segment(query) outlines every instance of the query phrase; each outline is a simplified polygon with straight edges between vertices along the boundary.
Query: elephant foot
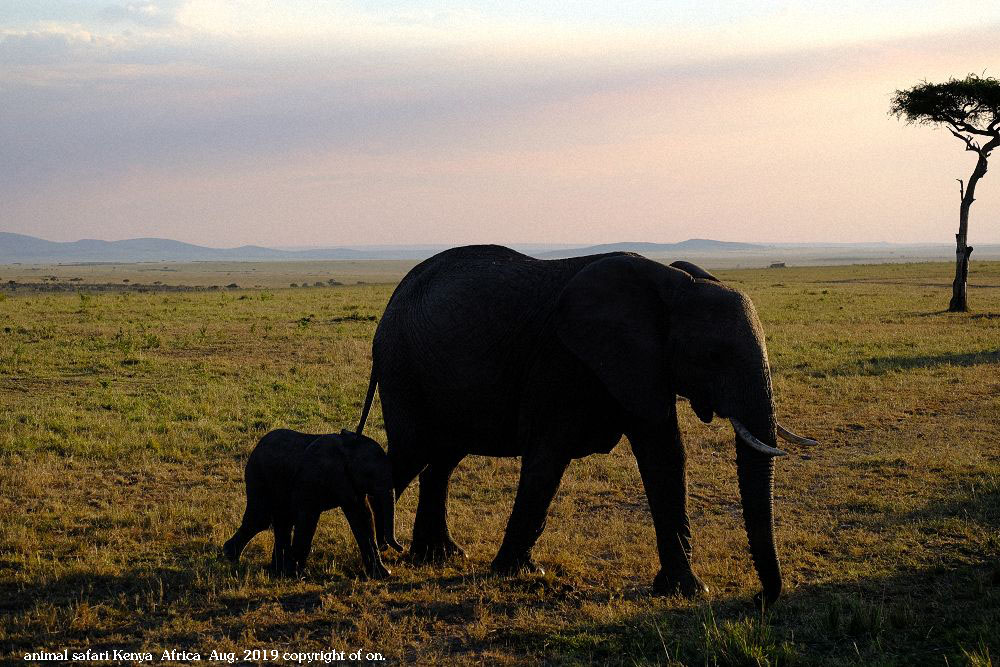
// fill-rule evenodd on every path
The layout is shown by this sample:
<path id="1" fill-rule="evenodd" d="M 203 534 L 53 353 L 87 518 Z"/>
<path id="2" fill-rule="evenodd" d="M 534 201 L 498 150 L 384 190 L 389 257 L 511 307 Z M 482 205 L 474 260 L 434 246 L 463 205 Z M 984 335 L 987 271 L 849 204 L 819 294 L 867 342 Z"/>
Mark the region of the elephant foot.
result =
<path id="1" fill-rule="evenodd" d="M 384 541 L 377 546 L 381 554 L 391 549 L 397 552 L 402 553 L 405 548 L 394 539 L 390 540 Z"/>
<path id="2" fill-rule="evenodd" d="M 380 563 L 378 563 L 373 567 L 367 568 L 365 573 L 368 578 L 374 580 L 381 580 L 389 578 L 392 574 L 390 570 Z"/>
<path id="3" fill-rule="evenodd" d="M 235 548 L 228 542 L 219 548 L 217 555 L 218 560 L 227 562 L 231 564 L 236 564 L 240 555 L 235 552 Z"/>
<path id="4" fill-rule="evenodd" d="M 777 600 L 781 592 L 775 594 L 767 595 L 762 591 L 754 596 L 753 603 L 755 610 L 760 611 L 767 611 Z"/>
<path id="5" fill-rule="evenodd" d="M 456 543 L 448 536 L 443 539 L 432 541 L 419 540 L 415 538 L 411 544 L 406 560 L 415 564 L 440 563 L 455 557 L 465 558 L 466 554 L 463 548 Z"/>
<path id="6" fill-rule="evenodd" d="M 268 568 L 268 573 L 271 578 L 297 578 L 301 575 L 304 568 L 297 567 L 293 564 L 276 565 L 272 563 Z"/>
<path id="7" fill-rule="evenodd" d="M 544 575 L 545 571 L 541 566 L 531 559 L 530 554 L 525 554 L 515 557 L 506 557 L 499 554 L 491 564 L 491 571 L 496 574 L 503 576 L 511 576 L 523 573 Z"/>
<path id="8" fill-rule="evenodd" d="M 653 586 L 653 592 L 657 595 L 672 595 L 679 594 L 688 599 L 699 597 L 707 594 L 709 589 L 694 573 L 689 570 L 678 575 L 673 575 L 661 569 L 654 579 Z"/>

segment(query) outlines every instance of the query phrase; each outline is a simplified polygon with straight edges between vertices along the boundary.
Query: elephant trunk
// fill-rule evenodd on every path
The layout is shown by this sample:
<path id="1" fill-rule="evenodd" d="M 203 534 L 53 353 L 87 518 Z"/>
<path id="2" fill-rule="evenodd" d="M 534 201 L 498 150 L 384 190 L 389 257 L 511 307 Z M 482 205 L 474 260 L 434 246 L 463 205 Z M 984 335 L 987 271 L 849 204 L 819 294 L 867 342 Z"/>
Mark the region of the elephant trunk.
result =
<path id="1" fill-rule="evenodd" d="M 754 564 L 763 588 L 761 603 L 766 606 L 777 600 L 782 590 L 782 577 L 774 537 L 773 510 L 773 493 L 774 461 L 772 457 L 749 450 L 746 446 L 738 443 L 737 450 L 738 477 L 745 525 Z"/>
<path id="2" fill-rule="evenodd" d="M 774 454 L 766 453 L 749 445 L 737 432 L 736 440 L 738 480 L 745 524 L 751 555 L 763 589 L 757 603 L 766 606 L 778 600 L 782 589 L 782 577 L 775 544 L 774 529 L 773 487 L 774 477 Z M 765 444 L 774 447 L 776 440 L 776 429 L 770 392 L 766 391 L 767 405 L 757 409 L 754 416 L 745 422 L 749 431 Z"/>
<path id="3" fill-rule="evenodd" d="M 396 540 L 394 532 L 395 514 L 394 515 L 395 499 L 394 489 L 390 487 L 385 491 L 369 496 L 374 516 L 376 539 L 379 549 L 382 550 L 387 546 L 402 553 L 403 548 Z"/>

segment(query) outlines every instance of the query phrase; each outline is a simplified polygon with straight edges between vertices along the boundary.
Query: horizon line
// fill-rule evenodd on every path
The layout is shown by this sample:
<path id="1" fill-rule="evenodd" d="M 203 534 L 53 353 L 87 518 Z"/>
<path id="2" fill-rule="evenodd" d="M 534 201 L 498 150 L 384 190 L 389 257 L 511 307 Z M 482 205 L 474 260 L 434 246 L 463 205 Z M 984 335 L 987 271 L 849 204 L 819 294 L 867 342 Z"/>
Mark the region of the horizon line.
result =
<path id="1" fill-rule="evenodd" d="M 694 241 L 704 241 L 718 243 L 732 243 L 762 246 L 829 246 L 862 245 L 925 246 L 952 246 L 954 242 L 916 241 L 912 242 L 879 240 L 875 241 L 832 241 L 824 240 L 802 241 L 781 241 L 735 240 L 700 237 L 691 237 L 675 241 L 639 240 L 618 240 L 591 242 L 583 241 L 525 241 L 449 242 L 445 241 L 416 243 L 322 243 L 287 245 L 266 245 L 259 243 L 245 243 L 229 246 L 214 246 L 167 237 L 143 236 L 112 239 L 91 237 L 83 237 L 67 241 L 59 241 L 23 233 L 0 230 L 0 234 L 9 234 L 51 243 L 66 244 L 90 241 L 109 243 L 150 240 L 175 242 L 213 250 L 236 250 L 246 248 L 260 248 L 272 250 L 320 250 L 384 248 L 420 248 L 455 247 L 471 245 L 543 246 L 547 247 L 580 248 L 595 246 L 640 244 L 673 245 Z M 1000 245 L 1000 240 L 994 241 L 980 241 L 980 245 Z"/>

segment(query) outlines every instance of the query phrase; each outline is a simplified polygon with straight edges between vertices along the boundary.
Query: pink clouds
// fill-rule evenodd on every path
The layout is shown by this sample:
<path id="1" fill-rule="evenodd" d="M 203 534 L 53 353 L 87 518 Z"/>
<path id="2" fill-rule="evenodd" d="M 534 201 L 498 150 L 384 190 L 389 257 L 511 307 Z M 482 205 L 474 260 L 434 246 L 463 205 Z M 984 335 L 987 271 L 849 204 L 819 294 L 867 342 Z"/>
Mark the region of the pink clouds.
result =
<path id="1" fill-rule="evenodd" d="M 672 241 L 694 236 L 746 241 L 949 241 L 957 200 L 953 179 L 969 172 L 968 158 L 948 135 L 904 126 L 885 115 L 892 89 L 989 66 L 998 54 L 989 29 L 759 54 L 745 53 L 668 56 L 649 49 L 610 50 L 601 58 L 587 46 L 575 55 L 572 40 L 549 53 L 531 50 L 492 60 L 480 51 L 320 51 L 311 56 L 251 52 L 219 45 L 117 54 L 107 62 L 24 65 L 9 69 L 1 82 L 9 107 L 1 121 L 4 229 L 52 238 L 162 236 L 215 245 L 254 243 L 277 245 L 399 243 Z M 1000 219 L 1000 187 L 987 176 L 974 212 L 973 242 L 1000 241 L 1000 227 L 977 222 Z"/>

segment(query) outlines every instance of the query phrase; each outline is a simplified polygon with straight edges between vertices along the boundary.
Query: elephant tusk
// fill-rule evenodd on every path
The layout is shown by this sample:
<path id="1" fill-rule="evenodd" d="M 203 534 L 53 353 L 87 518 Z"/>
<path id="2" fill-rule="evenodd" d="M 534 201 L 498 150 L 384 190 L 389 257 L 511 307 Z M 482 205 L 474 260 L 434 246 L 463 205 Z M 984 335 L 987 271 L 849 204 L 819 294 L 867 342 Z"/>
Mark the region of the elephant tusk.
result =
<path id="1" fill-rule="evenodd" d="M 778 436 L 787 441 L 795 444 L 804 445 L 817 445 L 818 441 L 798 435 L 790 431 L 777 422 L 776 425 Z"/>
<path id="2" fill-rule="evenodd" d="M 767 445 L 759 440 L 740 422 L 734 418 L 730 418 L 731 423 L 736 433 L 740 439 L 753 449 L 773 457 L 784 456 L 788 453 L 781 450 Z"/>

